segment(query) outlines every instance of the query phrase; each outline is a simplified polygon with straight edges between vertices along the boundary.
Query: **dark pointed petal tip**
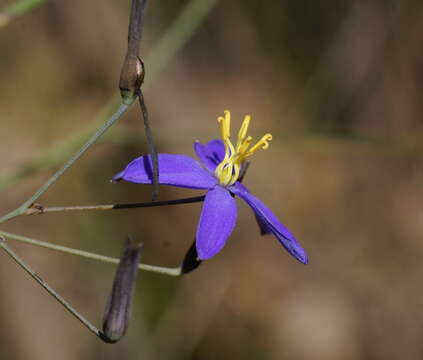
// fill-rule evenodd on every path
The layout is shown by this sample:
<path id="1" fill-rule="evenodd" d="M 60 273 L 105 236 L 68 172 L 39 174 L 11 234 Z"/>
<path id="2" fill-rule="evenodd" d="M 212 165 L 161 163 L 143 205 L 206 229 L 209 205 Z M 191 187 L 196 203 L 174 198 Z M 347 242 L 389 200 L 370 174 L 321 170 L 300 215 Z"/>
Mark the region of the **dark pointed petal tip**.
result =
<path id="1" fill-rule="evenodd" d="M 122 180 L 124 173 L 124 171 L 122 171 L 118 173 L 112 177 L 111 182 L 118 182 Z"/>
<path id="2" fill-rule="evenodd" d="M 296 239 L 291 233 L 287 233 L 283 234 L 278 231 L 274 228 L 273 233 L 283 246 L 288 252 L 290 254 L 297 260 L 302 263 L 302 264 L 307 265 L 309 261 L 308 256 L 306 252 L 301 246 Z M 289 237 L 285 235 L 290 235 Z"/>
<path id="3" fill-rule="evenodd" d="M 296 259 L 302 263 L 302 264 L 307 265 L 309 263 L 309 259 L 306 253 L 304 252 L 300 254 L 296 254 L 294 255 Z"/>

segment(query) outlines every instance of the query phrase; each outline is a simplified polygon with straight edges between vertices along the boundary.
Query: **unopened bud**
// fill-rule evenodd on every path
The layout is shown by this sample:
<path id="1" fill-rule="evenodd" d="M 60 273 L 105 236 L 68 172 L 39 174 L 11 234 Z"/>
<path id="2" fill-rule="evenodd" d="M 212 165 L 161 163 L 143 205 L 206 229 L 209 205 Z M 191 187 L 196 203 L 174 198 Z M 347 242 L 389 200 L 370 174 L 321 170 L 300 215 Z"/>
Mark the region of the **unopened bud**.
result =
<path id="1" fill-rule="evenodd" d="M 125 58 L 123 66 L 122 66 L 119 84 L 120 91 L 123 103 L 127 105 L 131 105 L 138 95 L 145 76 L 145 71 L 144 64 L 141 58 L 128 55 Z"/>
<path id="2" fill-rule="evenodd" d="M 103 330 L 101 335 L 104 341 L 111 343 L 117 342 L 125 333 L 128 327 L 131 311 L 131 306 L 136 280 L 141 251 L 141 244 L 136 244 L 130 237 L 125 241 L 124 250 L 119 263 L 115 276 L 112 289 L 106 307 L 103 319 Z"/>

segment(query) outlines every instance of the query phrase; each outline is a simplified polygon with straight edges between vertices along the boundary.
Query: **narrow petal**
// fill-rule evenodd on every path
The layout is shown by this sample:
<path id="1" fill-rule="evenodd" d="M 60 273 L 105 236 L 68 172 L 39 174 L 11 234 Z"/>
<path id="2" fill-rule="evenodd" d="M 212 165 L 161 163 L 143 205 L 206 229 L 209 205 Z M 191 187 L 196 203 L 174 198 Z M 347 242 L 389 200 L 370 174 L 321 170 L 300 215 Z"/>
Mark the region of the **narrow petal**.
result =
<path id="1" fill-rule="evenodd" d="M 225 149 L 222 140 L 216 140 L 212 140 L 206 144 L 203 144 L 197 141 L 195 141 L 194 145 L 194 149 L 198 157 L 203 164 L 209 171 L 213 172 L 217 166 L 223 159 L 225 155 Z"/>
<path id="2" fill-rule="evenodd" d="M 297 241 L 294 236 L 277 218 L 266 205 L 247 191 L 236 183 L 230 189 L 231 192 L 245 200 L 247 203 L 253 210 L 257 217 L 261 219 L 266 226 L 276 237 L 289 253 L 302 263 L 307 264 L 308 262 L 308 258 L 305 251 Z"/>
<path id="3" fill-rule="evenodd" d="M 262 236 L 272 234 L 272 231 L 263 219 L 255 213 L 255 218 L 260 231 L 260 233 Z"/>
<path id="4" fill-rule="evenodd" d="M 236 222 L 237 212 L 236 202 L 228 190 L 220 186 L 216 186 L 206 194 L 197 230 L 196 239 L 196 245 L 198 256 L 200 260 L 206 260 L 212 257 L 222 249 L 233 230 Z"/>
<path id="5" fill-rule="evenodd" d="M 159 170 L 159 182 L 160 184 L 197 189 L 208 189 L 214 187 L 217 181 L 208 171 L 204 170 L 198 162 L 191 158 L 185 155 L 163 154 L 158 154 Z M 125 169 L 114 176 L 112 180 L 115 181 L 123 180 L 135 183 L 144 184 L 152 184 L 152 168 L 150 156 L 142 156 L 129 163 Z"/>
<path id="6" fill-rule="evenodd" d="M 264 220 L 256 213 L 253 214 L 255 214 L 255 218 L 259 228 L 260 232 L 260 233 L 262 236 L 267 235 L 272 233 L 272 231 Z M 238 189 L 248 193 L 250 193 L 247 187 L 241 183 L 239 182 L 233 185 L 239 188 Z"/>

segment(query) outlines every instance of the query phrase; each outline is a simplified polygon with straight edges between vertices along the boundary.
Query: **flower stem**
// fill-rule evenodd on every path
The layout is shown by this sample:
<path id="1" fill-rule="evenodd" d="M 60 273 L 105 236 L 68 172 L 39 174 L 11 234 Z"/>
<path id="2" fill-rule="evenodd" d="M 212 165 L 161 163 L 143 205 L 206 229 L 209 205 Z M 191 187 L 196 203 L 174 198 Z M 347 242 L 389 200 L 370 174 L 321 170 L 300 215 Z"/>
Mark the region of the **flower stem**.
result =
<path id="1" fill-rule="evenodd" d="M 143 208 L 163 206 L 176 205 L 193 203 L 200 202 L 204 201 L 205 195 L 201 196 L 186 198 L 171 200 L 161 201 L 157 201 L 138 203 L 125 203 L 121 204 L 99 205 L 75 206 L 51 207 L 40 207 L 40 210 L 28 211 L 27 214 L 40 214 L 52 212 L 79 211 L 102 210 L 113 210 L 124 209 Z"/>
<path id="2" fill-rule="evenodd" d="M 0 247 L 26 272 L 42 287 L 57 301 L 69 312 L 75 317 L 90 331 L 98 337 L 103 340 L 101 334 L 100 330 L 97 328 L 88 320 L 77 311 L 61 296 L 51 287 L 35 272 L 21 259 L 17 256 L 15 252 L 7 245 L 4 238 L 0 238 Z"/>
<path id="3" fill-rule="evenodd" d="M 192 197 L 172 200 L 162 201 L 156 201 L 140 203 L 136 203 L 118 204 L 113 205 L 113 209 L 126 209 L 133 208 L 154 207 L 159 206 L 176 205 L 193 203 L 200 202 L 204 201 L 205 197 L 205 195 L 201 195 L 203 196 Z"/>
<path id="4" fill-rule="evenodd" d="M 117 264 L 119 263 L 119 259 L 107 256 L 97 254 L 81 250 L 50 243 L 34 239 L 24 236 L 6 232 L 0 230 L 0 237 L 5 237 L 28 244 L 37 246 L 60 252 L 79 256 L 108 263 Z M 172 276 L 177 276 L 181 275 L 181 267 L 171 268 L 145 264 L 139 264 L 138 267 L 141 270 L 159 273 Z"/>
<path id="5" fill-rule="evenodd" d="M 13 218 L 20 215 L 24 214 L 27 209 L 42 195 L 84 154 L 118 119 L 128 110 L 130 106 L 128 105 L 121 104 L 118 110 L 101 126 L 97 130 L 91 137 L 59 170 L 45 183 L 28 199 L 21 205 L 16 209 L 8 214 L 0 218 L 0 223 L 4 222 Z"/>

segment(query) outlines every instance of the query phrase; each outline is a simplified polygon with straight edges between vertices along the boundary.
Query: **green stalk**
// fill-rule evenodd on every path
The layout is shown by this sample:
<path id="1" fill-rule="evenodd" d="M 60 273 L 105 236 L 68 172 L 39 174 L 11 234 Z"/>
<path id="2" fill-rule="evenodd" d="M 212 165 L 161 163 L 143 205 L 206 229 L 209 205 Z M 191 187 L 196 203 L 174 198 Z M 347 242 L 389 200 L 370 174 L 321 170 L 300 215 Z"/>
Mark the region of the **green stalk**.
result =
<path id="1" fill-rule="evenodd" d="M 0 230 L 0 240 L 2 236 L 3 237 L 36 246 L 41 247 L 60 252 L 78 256 L 107 263 L 115 264 L 119 264 L 119 259 L 111 257 L 85 251 L 51 243 L 38 240 L 24 236 L 6 232 Z M 141 270 L 152 272 L 159 273 L 172 276 L 177 276 L 181 275 L 181 267 L 171 268 L 145 264 L 139 264 L 138 267 Z"/>

